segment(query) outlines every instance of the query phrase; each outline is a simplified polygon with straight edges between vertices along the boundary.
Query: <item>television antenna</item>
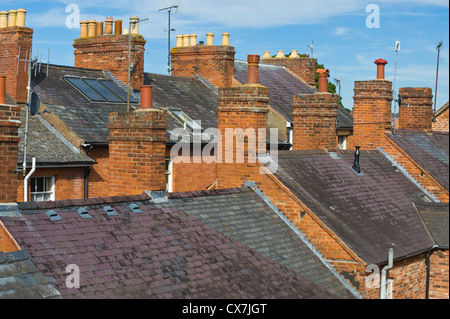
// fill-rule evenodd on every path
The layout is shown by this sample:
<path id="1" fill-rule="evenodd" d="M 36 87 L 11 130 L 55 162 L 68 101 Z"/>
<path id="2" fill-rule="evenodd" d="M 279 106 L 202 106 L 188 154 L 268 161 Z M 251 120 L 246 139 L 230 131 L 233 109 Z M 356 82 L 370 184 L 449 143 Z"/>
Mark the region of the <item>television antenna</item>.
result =
<path id="1" fill-rule="evenodd" d="M 170 53 L 171 49 L 171 32 L 173 32 L 176 30 L 172 28 L 171 27 L 171 13 L 173 9 L 176 9 L 175 13 L 179 12 L 178 11 L 179 6 L 178 5 L 174 5 L 169 7 L 163 8 L 157 11 L 167 11 L 168 13 L 168 30 L 167 28 L 168 36 L 168 63 L 167 67 L 169 75 L 171 72 L 171 57 Z"/>
<path id="2" fill-rule="evenodd" d="M 400 51 L 400 47 L 401 43 L 400 41 L 396 41 L 395 44 L 395 64 L 394 71 L 393 92 L 393 107 L 391 111 L 393 115 L 392 114 L 391 126 L 393 134 L 395 134 L 395 115 L 397 110 L 396 106 L 398 102 L 398 112 L 401 104 L 401 97 L 396 95 L 396 83 L 397 65 L 397 61 L 398 51 Z"/>
<path id="3" fill-rule="evenodd" d="M 310 50 L 310 57 L 313 58 L 314 46 L 314 41 L 311 41 L 313 42 L 309 45 L 307 45 Z"/>
<path id="4" fill-rule="evenodd" d="M 340 98 L 341 96 L 341 78 L 340 76 L 336 76 L 334 79 L 334 82 L 335 80 L 337 87 L 338 85 L 338 94 Z"/>
<path id="5" fill-rule="evenodd" d="M 438 78 L 439 64 L 439 60 L 440 50 L 443 44 L 443 43 L 441 40 L 436 48 L 438 52 L 437 59 L 436 79 L 435 95 L 434 108 L 434 113 L 436 113 L 437 105 L 437 92 Z"/>

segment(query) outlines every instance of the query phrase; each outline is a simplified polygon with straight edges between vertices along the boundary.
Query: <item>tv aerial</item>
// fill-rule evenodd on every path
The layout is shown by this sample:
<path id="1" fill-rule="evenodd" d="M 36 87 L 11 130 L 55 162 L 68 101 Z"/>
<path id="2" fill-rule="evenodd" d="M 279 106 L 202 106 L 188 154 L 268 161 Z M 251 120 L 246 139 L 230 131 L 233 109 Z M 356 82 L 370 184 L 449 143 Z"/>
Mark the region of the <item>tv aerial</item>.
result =
<path id="1" fill-rule="evenodd" d="M 307 45 L 310 50 L 310 57 L 313 58 L 314 46 L 314 41 L 311 41 L 313 42 L 309 45 Z"/>
<path id="2" fill-rule="evenodd" d="M 167 28 L 168 36 L 168 63 L 167 67 L 169 75 L 171 72 L 171 57 L 170 53 L 171 49 L 171 32 L 173 32 L 176 30 L 172 28 L 171 27 L 171 14 L 173 9 L 177 9 L 175 11 L 175 15 L 178 11 L 179 5 L 174 5 L 169 7 L 163 8 L 157 11 L 167 11 L 168 13 L 168 30 Z"/>
<path id="3" fill-rule="evenodd" d="M 396 97 L 396 83 L 397 65 L 397 61 L 398 51 L 400 51 L 401 42 L 396 40 L 395 45 L 395 66 L 394 70 L 393 91 L 393 106 L 391 110 L 392 115 L 393 117 L 391 121 L 391 125 L 393 134 L 395 134 L 395 121 L 394 117 L 396 116 L 397 109 L 396 105 L 398 105 L 398 112 L 402 103 L 400 94 L 399 93 Z"/>

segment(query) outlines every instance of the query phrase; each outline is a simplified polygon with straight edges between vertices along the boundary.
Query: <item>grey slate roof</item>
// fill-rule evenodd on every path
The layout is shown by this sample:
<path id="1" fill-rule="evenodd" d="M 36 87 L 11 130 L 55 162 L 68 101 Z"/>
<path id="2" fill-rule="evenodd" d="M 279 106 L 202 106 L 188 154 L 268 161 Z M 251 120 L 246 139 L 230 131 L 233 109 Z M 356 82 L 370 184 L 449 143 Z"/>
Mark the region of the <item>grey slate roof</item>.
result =
<path id="1" fill-rule="evenodd" d="M 424 131 L 404 130 L 399 130 L 396 135 L 390 134 L 387 135 L 402 149 L 418 164 L 436 180 L 448 191 L 449 189 L 449 134 L 442 132 L 434 132 L 433 134 L 429 134 Z"/>
<path id="2" fill-rule="evenodd" d="M 259 84 L 263 85 L 269 88 L 269 105 L 287 120 L 291 122 L 293 121 L 292 109 L 293 95 L 296 94 L 312 94 L 318 91 L 317 89 L 308 85 L 298 78 L 293 75 L 282 66 L 276 66 L 259 63 L 258 79 Z M 242 84 L 247 83 L 248 77 L 248 63 L 244 61 L 235 60 L 235 72 L 234 77 Z"/>
<path id="3" fill-rule="evenodd" d="M 422 219 L 434 242 L 438 245 L 443 248 L 449 248 L 449 203 L 423 203 L 416 203 L 417 209 Z"/>
<path id="4" fill-rule="evenodd" d="M 388 249 L 393 246 L 395 258 L 416 253 L 429 248 L 433 245 L 413 205 L 412 200 L 418 193 L 424 195 L 418 187 L 407 179 L 401 172 L 397 172 L 390 162 L 378 151 L 361 151 L 360 164 L 363 173 L 359 174 L 351 169 L 354 159 L 354 151 L 341 151 L 332 157 L 324 151 L 291 151 L 289 152 L 280 152 L 278 158 L 278 171 L 274 175 L 285 185 L 302 201 L 365 262 L 377 264 L 386 261 Z"/>
<path id="5" fill-rule="evenodd" d="M 166 208 L 175 207 L 183 210 L 189 215 L 193 216 L 212 227 L 221 233 L 238 241 L 311 281 L 339 298 L 356 298 L 353 294 L 347 289 L 307 245 L 276 212 L 271 209 L 258 194 L 248 188 L 241 188 L 239 193 L 204 196 L 202 192 L 178 193 L 169 194 L 169 201 L 155 205 L 159 208 Z"/>
<path id="6" fill-rule="evenodd" d="M 61 298 L 60 294 L 53 286 L 50 279 L 43 275 L 31 260 L 28 252 L 24 250 L 6 253 L 0 251 L 0 299 L 52 299 Z"/>
<path id="7" fill-rule="evenodd" d="M 81 152 L 77 149 L 58 132 L 53 128 L 43 119 L 41 115 L 37 115 L 33 116 L 29 115 L 28 128 L 27 165 L 31 165 L 32 157 L 36 157 L 36 162 L 37 166 L 48 165 L 91 165 L 95 162 L 91 158 Z M 19 135 L 22 139 L 19 143 L 19 154 L 18 158 L 19 164 L 23 164 L 24 135 L 26 111 L 22 107 L 21 114 L 21 118 L 22 126 Z"/>
<path id="8" fill-rule="evenodd" d="M 239 242 L 226 236 L 192 216 L 177 208 L 157 208 L 147 195 L 114 197 L 19 204 L 21 217 L 1 217 L 2 222 L 21 247 L 28 250 L 39 270 L 55 279 L 54 284 L 64 298 L 158 298 L 162 299 L 207 298 L 239 299 L 258 298 L 262 299 L 281 298 L 309 298 L 322 299 L 335 297 L 324 289 Z M 80 269 L 80 288 L 67 288 L 65 268 L 70 264 L 77 264 Z M 92 218 L 83 218 L 76 211 L 84 207 Z M 49 211 L 57 214 L 62 220 L 50 222 Z M 104 209 L 107 204 L 116 212 L 116 216 L 109 216 Z M 138 205 L 139 211 L 131 210 L 130 204 Z M 230 189 L 226 193 L 239 193 L 240 189 Z M 217 195 L 216 190 L 209 193 Z"/>

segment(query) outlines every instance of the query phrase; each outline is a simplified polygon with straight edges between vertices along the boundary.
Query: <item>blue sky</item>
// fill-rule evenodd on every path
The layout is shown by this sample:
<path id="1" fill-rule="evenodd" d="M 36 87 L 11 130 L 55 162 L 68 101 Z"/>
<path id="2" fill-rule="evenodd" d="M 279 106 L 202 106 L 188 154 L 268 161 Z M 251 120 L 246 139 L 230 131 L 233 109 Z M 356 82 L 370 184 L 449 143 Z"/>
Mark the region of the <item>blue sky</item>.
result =
<path id="1" fill-rule="evenodd" d="M 341 78 L 341 93 L 345 107 L 352 109 L 354 81 L 374 79 L 376 75 L 375 59 L 382 58 L 387 59 L 386 78 L 394 81 L 395 41 L 401 42 L 397 65 L 396 87 L 430 87 L 435 91 L 437 55 L 436 47 L 440 40 L 444 43 L 440 53 L 440 59 L 437 102 L 438 108 L 449 100 L 449 4 L 447 0 L 384 0 L 380 1 L 350 0 L 286 0 L 282 1 L 252 0 L 229 0 L 225 1 L 207 0 L 96 0 L 1 0 L 0 10 L 24 8 L 28 11 L 26 25 L 34 29 L 34 50 L 43 50 L 43 60 L 47 59 L 47 49 L 51 49 L 50 63 L 73 66 L 73 40 L 79 37 L 79 29 L 67 27 L 66 21 L 71 12 L 66 12 L 67 5 L 74 4 L 80 8 L 80 19 L 92 19 L 103 20 L 108 16 L 126 21 L 133 15 L 150 19 L 140 26 L 140 32 L 146 39 L 145 72 L 167 74 L 167 13 L 157 10 L 174 5 L 179 5 L 179 11 L 172 14 L 172 28 L 177 30 L 172 33 L 173 45 L 177 34 L 196 33 L 199 41 L 206 40 L 206 32 L 213 32 L 218 43 L 223 32 L 230 32 L 230 44 L 236 47 L 236 59 L 246 60 L 248 54 L 263 54 L 267 49 L 274 55 L 281 49 L 288 53 L 296 49 L 301 53 L 310 53 L 307 45 L 314 41 L 314 57 L 330 71 L 332 80 L 337 76 Z M 369 5 L 376 5 L 379 10 L 379 27 L 367 28 L 366 20 L 377 22 L 372 19 L 374 11 L 365 11 Z"/>

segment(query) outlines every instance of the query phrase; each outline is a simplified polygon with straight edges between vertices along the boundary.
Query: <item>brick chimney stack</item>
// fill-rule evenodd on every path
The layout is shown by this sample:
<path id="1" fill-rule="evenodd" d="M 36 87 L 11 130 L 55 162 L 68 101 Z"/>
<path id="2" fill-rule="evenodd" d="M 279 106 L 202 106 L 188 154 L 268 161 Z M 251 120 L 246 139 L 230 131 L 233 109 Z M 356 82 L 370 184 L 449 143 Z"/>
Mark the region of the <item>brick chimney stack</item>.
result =
<path id="1" fill-rule="evenodd" d="M 261 129 L 266 133 L 269 96 L 268 88 L 256 83 L 248 83 L 242 86 L 230 88 L 223 88 L 219 89 L 218 105 L 218 128 L 222 139 L 221 146 L 217 168 L 218 184 L 220 188 L 236 187 L 240 187 L 251 169 L 257 167 L 256 162 L 256 158 L 258 154 L 265 154 L 267 150 L 266 134 L 262 134 Z M 259 56 L 252 55 L 247 58 L 255 65 L 249 65 L 249 68 L 257 69 L 257 61 L 259 61 Z M 252 82 L 256 80 L 255 76 L 249 77 Z M 248 74 L 252 74 L 251 69 Z"/>
<path id="2" fill-rule="evenodd" d="M 18 131 L 21 125 L 20 118 L 20 107 L 8 105 L 1 101 L 5 97 L 1 95 L 4 93 L 5 80 L 4 82 L 5 77 L 0 77 L 0 203 L 13 203 L 17 202 L 18 176 L 16 171 L 18 162 L 18 146 L 20 139 L 18 135 Z"/>
<path id="3" fill-rule="evenodd" d="M 354 102 L 353 115 L 354 119 L 353 140 L 353 144 L 361 146 L 361 150 L 373 150 L 384 143 L 384 136 L 385 132 L 390 131 L 392 92 L 392 82 L 384 79 L 384 67 L 387 61 L 380 59 L 374 62 L 377 64 L 377 79 L 369 81 L 356 81 L 354 89 Z"/>
<path id="4" fill-rule="evenodd" d="M 20 52 L 20 60 L 28 60 L 32 50 L 33 29 L 25 27 L 26 10 L 22 9 L 16 10 L 0 11 L 0 74 L 6 75 L 7 84 L 6 89 L 19 105 L 27 103 L 28 70 L 24 70 L 25 61 L 19 61 L 18 56 Z"/>
<path id="5" fill-rule="evenodd" d="M 316 59 L 307 57 L 299 57 L 297 50 L 293 50 L 288 58 L 285 57 L 284 54 L 279 51 L 279 56 L 272 58 L 269 52 L 267 50 L 261 60 L 261 63 L 282 66 L 286 67 L 302 79 L 310 86 L 315 86 Z"/>
<path id="6" fill-rule="evenodd" d="M 166 113 L 164 111 L 155 109 L 149 106 L 149 87 L 144 87 L 140 89 L 144 94 L 144 99 L 141 103 L 141 108 L 131 113 L 110 113 L 109 118 L 109 192 L 111 196 L 132 195 L 140 194 L 146 191 L 161 191 L 166 189 L 165 170 L 165 158 L 167 135 Z"/>
<path id="7" fill-rule="evenodd" d="M 199 75 L 205 78 L 215 86 L 219 88 L 227 88 L 232 86 L 232 81 L 234 74 L 234 66 L 235 48 L 229 45 L 229 34 L 225 32 L 222 36 L 222 45 L 214 45 L 214 35 L 208 32 L 206 45 L 188 40 L 194 35 L 187 35 L 180 37 L 177 43 L 177 47 L 174 47 L 171 51 L 172 76 L 190 76 Z"/>
<path id="8" fill-rule="evenodd" d="M 122 29 L 122 20 L 113 21 L 109 16 L 104 23 L 93 20 L 88 21 L 84 20 L 80 22 L 80 38 L 75 40 L 73 45 L 75 58 L 75 67 L 104 70 L 110 72 L 120 81 L 126 86 L 128 82 L 128 68 L 129 64 L 128 53 L 128 34 L 123 34 Z M 146 40 L 138 32 L 138 27 L 133 27 L 131 34 L 131 59 L 130 64 L 132 68 L 130 83 L 132 89 L 139 90 L 144 81 L 144 57 Z M 112 35 L 112 26 L 114 21 L 114 31 Z M 133 21 L 137 17 L 132 17 Z"/>
<path id="9" fill-rule="evenodd" d="M 433 126 L 433 94 L 431 88 L 417 88 L 407 87 L 405 88 L 400 88 L 399 93 L 402 98 L 402 104 L 399 109 L 399 129 L 410 129 L 431 131 Z"/>

